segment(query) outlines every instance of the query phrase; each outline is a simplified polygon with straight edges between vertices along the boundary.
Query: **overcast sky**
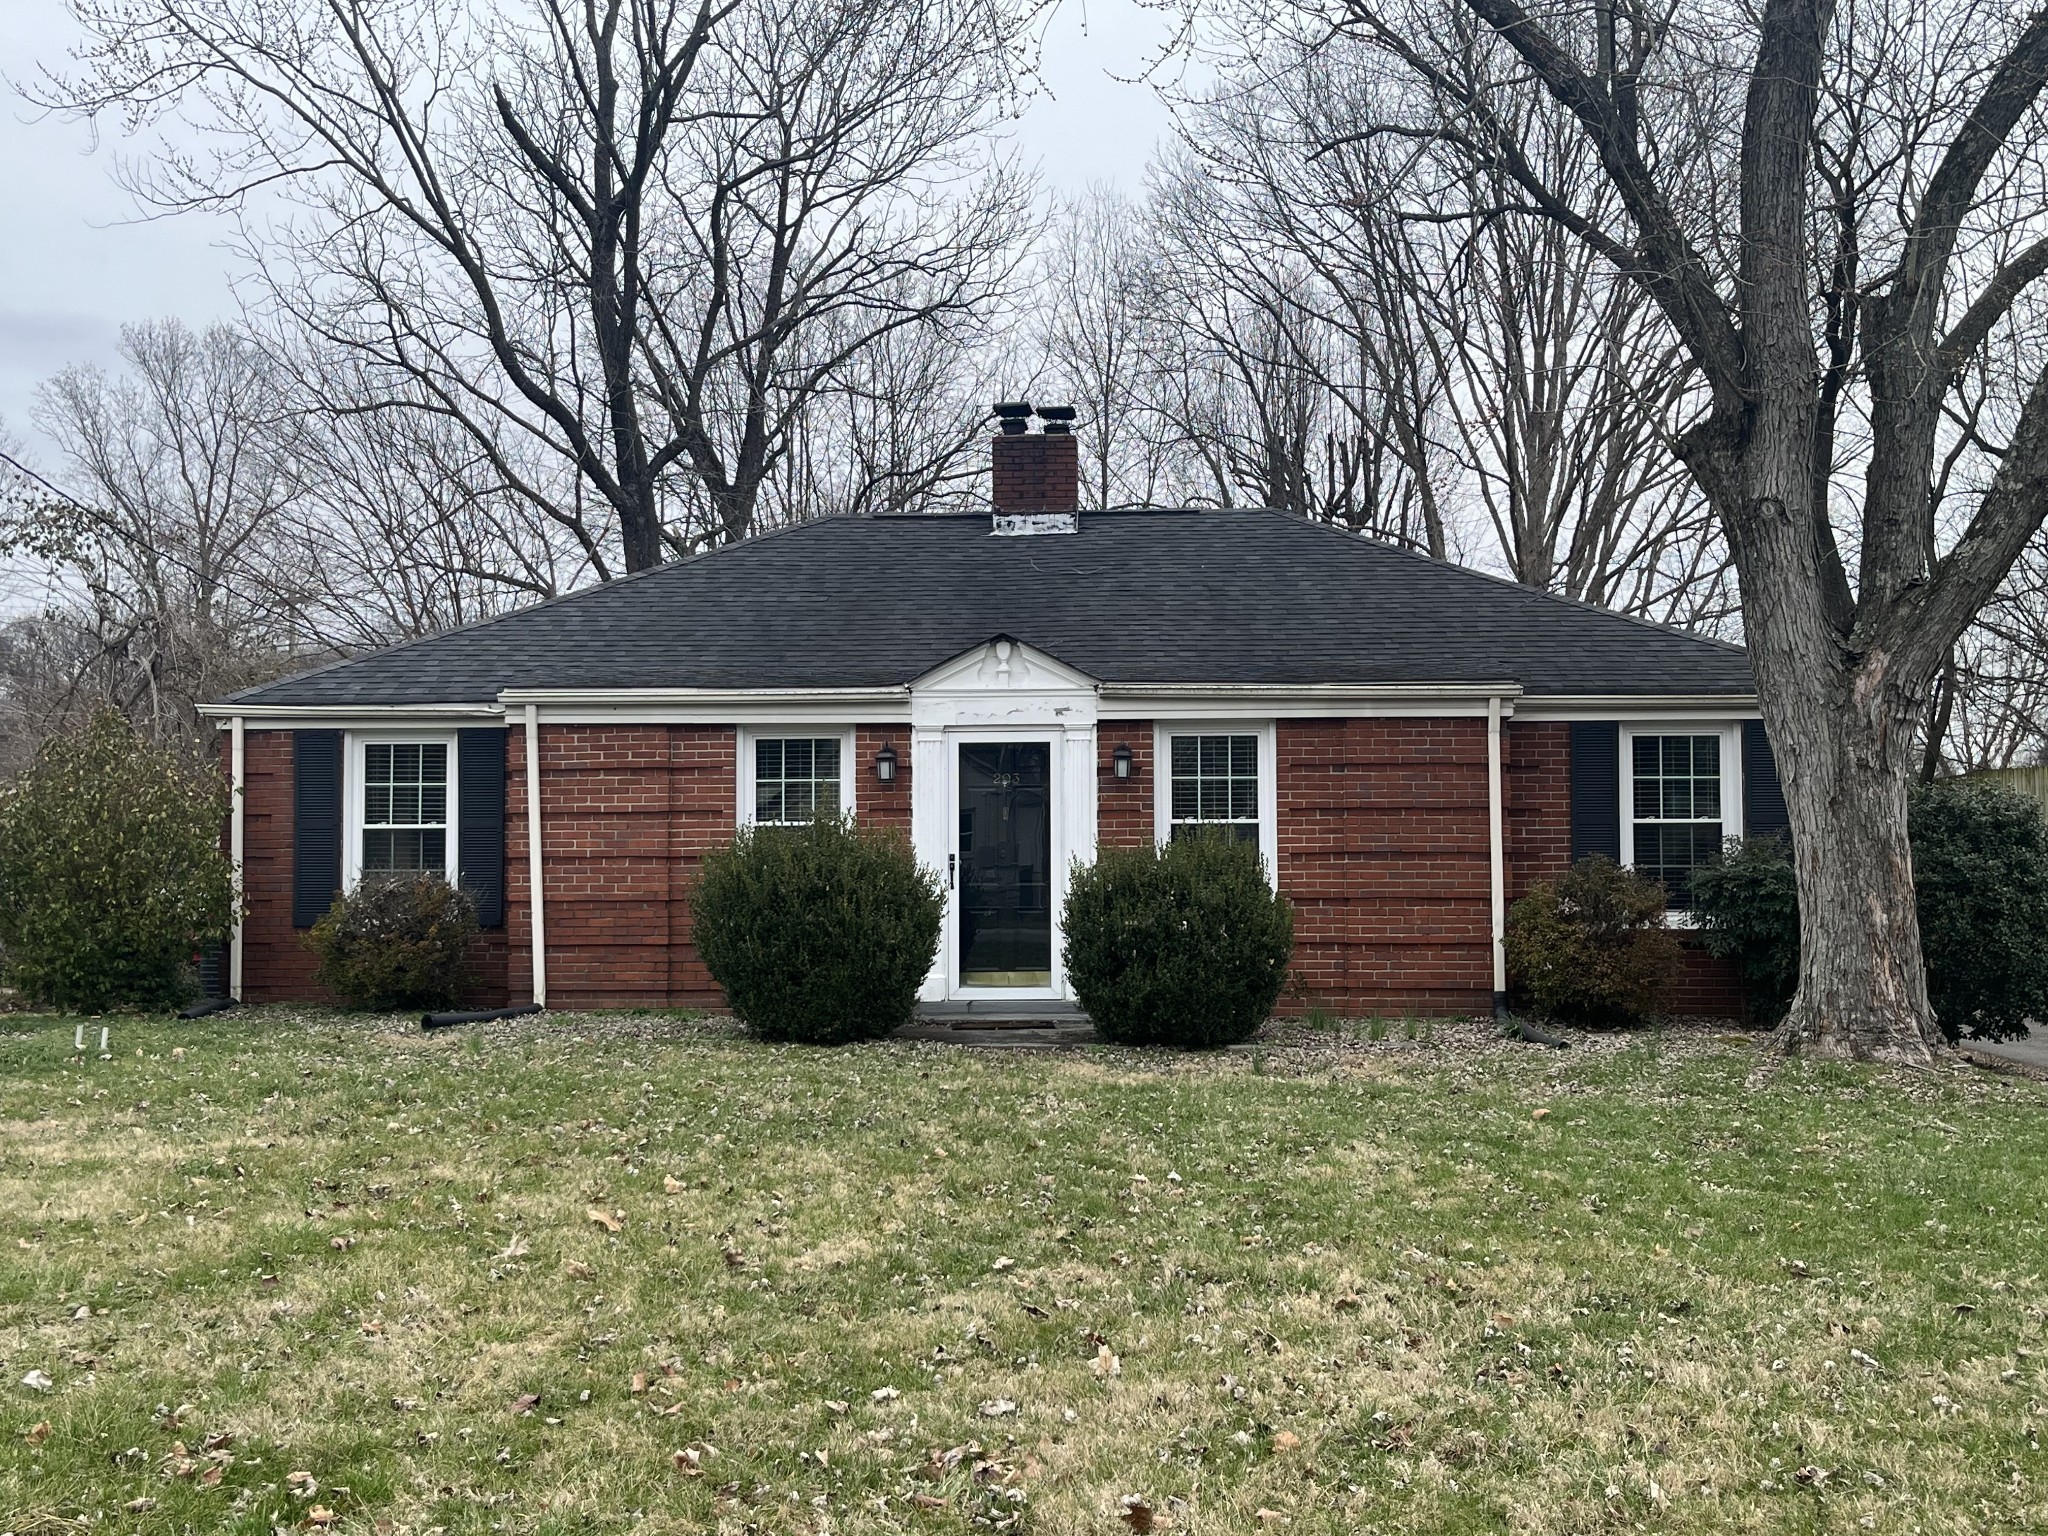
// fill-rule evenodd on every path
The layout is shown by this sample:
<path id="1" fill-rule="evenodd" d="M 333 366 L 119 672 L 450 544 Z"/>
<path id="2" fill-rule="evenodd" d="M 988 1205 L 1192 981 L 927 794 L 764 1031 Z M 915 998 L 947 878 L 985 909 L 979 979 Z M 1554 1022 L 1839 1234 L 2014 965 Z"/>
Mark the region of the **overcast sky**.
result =
<path id="1" fill-rule="evenodd" d="M 114 174 L 119 156 L 139 153 L 143 145 L 95 138 L 81 125 L 35 115 L 10 89 L 0 110 L 0 206 L 9 210 L 6 237 L 0 240 L 0 418 L 8 435 L 41 457 L 29 414 L 36 384 L 70 361 L 111 361 L 122 324 L 172 314 L 197 325 L 235 313 L 234 272 L 221 221 L 197 215 L 143 222 Z M 1138 75 L 1169 32 L 1165 19 L 1129 0 L 1063 0 L 1047 31 L 1043 65 L 1048 90 L 1016 126 L 1019 143 L 1052 190 L 1078 192 L 1096 180 L 1137 192 L 1152 147 L 1169 133 L 1169 117 L 1149 86 L 1119 79 Z M 62 0 L 1 0 L 7 23 L 0 31 L 0 78 L 21 82 L 43 61 L 62 62 L 75 33 Z"/>

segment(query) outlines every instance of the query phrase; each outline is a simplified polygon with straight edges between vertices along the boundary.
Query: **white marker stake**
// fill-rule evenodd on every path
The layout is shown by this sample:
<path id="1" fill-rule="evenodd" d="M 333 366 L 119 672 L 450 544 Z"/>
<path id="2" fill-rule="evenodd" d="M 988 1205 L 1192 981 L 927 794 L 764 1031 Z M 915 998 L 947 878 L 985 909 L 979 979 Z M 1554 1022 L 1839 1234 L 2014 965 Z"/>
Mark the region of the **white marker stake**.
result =
<path id="1" fill-rule="evenodd" d="M 85 1050 L 85 1026 L 81 1023 L 75 1028 L 75 1050 L 81 1053 Z"/>
<path id="2" fill-rule="evenodd" d="M 107 1053 L 109 1042 L 109 1027 L 103 1026 L 100 1032 L 100 1050 L 102 1054 Z"/>

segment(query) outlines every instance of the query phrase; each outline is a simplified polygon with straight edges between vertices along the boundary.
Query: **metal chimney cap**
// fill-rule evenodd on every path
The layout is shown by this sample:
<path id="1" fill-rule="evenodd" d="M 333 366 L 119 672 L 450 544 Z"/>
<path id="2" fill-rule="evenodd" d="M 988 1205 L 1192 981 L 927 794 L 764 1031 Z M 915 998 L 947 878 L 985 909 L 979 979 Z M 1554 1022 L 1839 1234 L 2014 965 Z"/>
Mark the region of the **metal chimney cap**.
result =
<path id="1" fill-rule="evenodd" d="M 1040 406 L 1035 413 L 1041 421 L 1072 423 L 1077 417 L 1076 408 L 1070 405 Z"/>

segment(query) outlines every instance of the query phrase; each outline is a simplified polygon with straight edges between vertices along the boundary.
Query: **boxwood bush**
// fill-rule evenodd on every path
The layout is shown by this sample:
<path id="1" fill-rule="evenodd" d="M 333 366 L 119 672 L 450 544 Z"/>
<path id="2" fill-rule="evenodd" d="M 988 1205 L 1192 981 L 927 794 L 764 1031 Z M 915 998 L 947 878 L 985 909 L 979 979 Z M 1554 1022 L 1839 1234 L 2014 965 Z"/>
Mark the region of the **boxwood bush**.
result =
<path id="1" fill-rule="evenodd" d="M 1666 897 L 1663 886 L 1598 855 L 1581 860 L 1556 881 L 1540 883 L 1509 910 L 1505 945 L 1511 984 L 1547 1016 L 1583 1025 L 1608 1026 L 1642 1023 L 1662 1006 L 1682 958 L 1679 943 L 1665 925 Z"/>
<path id="2" fill-rule="evenodd" d="M 1093 865 L 1074 871 L 1064 909 L 1064 964 L 1078 999 L 1102 1036 L 1117 1043 L 1216 1048 L 1249 1038 L 1270 1015 L 1285 980 L 1293 943 L 1292 908 L 1269 885 L 1255 848 L 1215 836 L 1196 836 L 1153 847 L 1104 849 Z"/>
<path id="3" fill-rule="evenodd" d="M 892 830 L 858 825 L 848 818 L 820 818 L 801 827 L 750 827 L 705 859 L 693 896 L 693 934 L 700 955 L 740 1021 L 766 1039 L 828 1044 L 880 1037 L 908 1021 L 937 949 L 943 906 L 939 877 L 919 866 L 905 837 Z"/>
<path id="4" fill-rule="evenodd" d="M 318 957 L 317 979 L 349 1007 L 380 1011 L 408 1008 L 446 1008 L 455 1003 L 467 981 L 467 955 L 479 930 L 474 901 L 436 874 L 368 874 L 353 891 L 342 893 L 309 933 L 306 941 Z"/>
<path id="5" fill-rule="evenodd" d="M 78 730 L 46 740 L 24 773 L 0 789 L 0 974 L 35 1004 L 91 1013 L 113 1008 L 168 1009 L 188 1000 L 197 991 L 194 951 L 227 938 L 235 916 L 232 871 L 220 843 L 229 800 L 218 772 L 144 741 L 118 714 L 104 713 Z"/>
<path id="6" fill-rule="evenodd" d="M 1917 787 L 1910 800 L 1909 825 L 1918 915 L 1931 1004 L 1946 1038 L 1998 1039 L 2026 1034 L 2028 1018 L 2048 1019 L 2048 821 L 2037 802 L 1993 785 L 1952 778 Z M 1796 988 L 1799 933 L 1789 846 L 1781 839 L 1731 850 L 1719 869 L 1695 874 L 1695 905 L 1712 947 L 1738 961 L 1759 1011 L 1781 1014 Z"/>

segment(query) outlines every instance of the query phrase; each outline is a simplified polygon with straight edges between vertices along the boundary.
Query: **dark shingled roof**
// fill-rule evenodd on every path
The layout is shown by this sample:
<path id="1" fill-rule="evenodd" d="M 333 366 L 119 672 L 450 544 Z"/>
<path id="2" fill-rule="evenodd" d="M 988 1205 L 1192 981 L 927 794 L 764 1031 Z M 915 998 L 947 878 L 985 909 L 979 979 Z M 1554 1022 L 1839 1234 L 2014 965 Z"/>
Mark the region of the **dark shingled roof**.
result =
<path id="1" fill-rule="evenodd" d="M 1078 535 L 995 537 L 985 515 L 830 518 L 777 531 L 657 570 L 240 693 L 230 702 L 267 705 L 421 704 L 490 701 L 504 688 L 815 688 L 901 685 L 999 633 L 1034 646 L 1099 681 L 1119 683 L 1520 683 L 1528 695 L 1752 693 L 1750 665 L 1741 648 L 1596 609 L 1274 511 L 1083 512 Z"/>

